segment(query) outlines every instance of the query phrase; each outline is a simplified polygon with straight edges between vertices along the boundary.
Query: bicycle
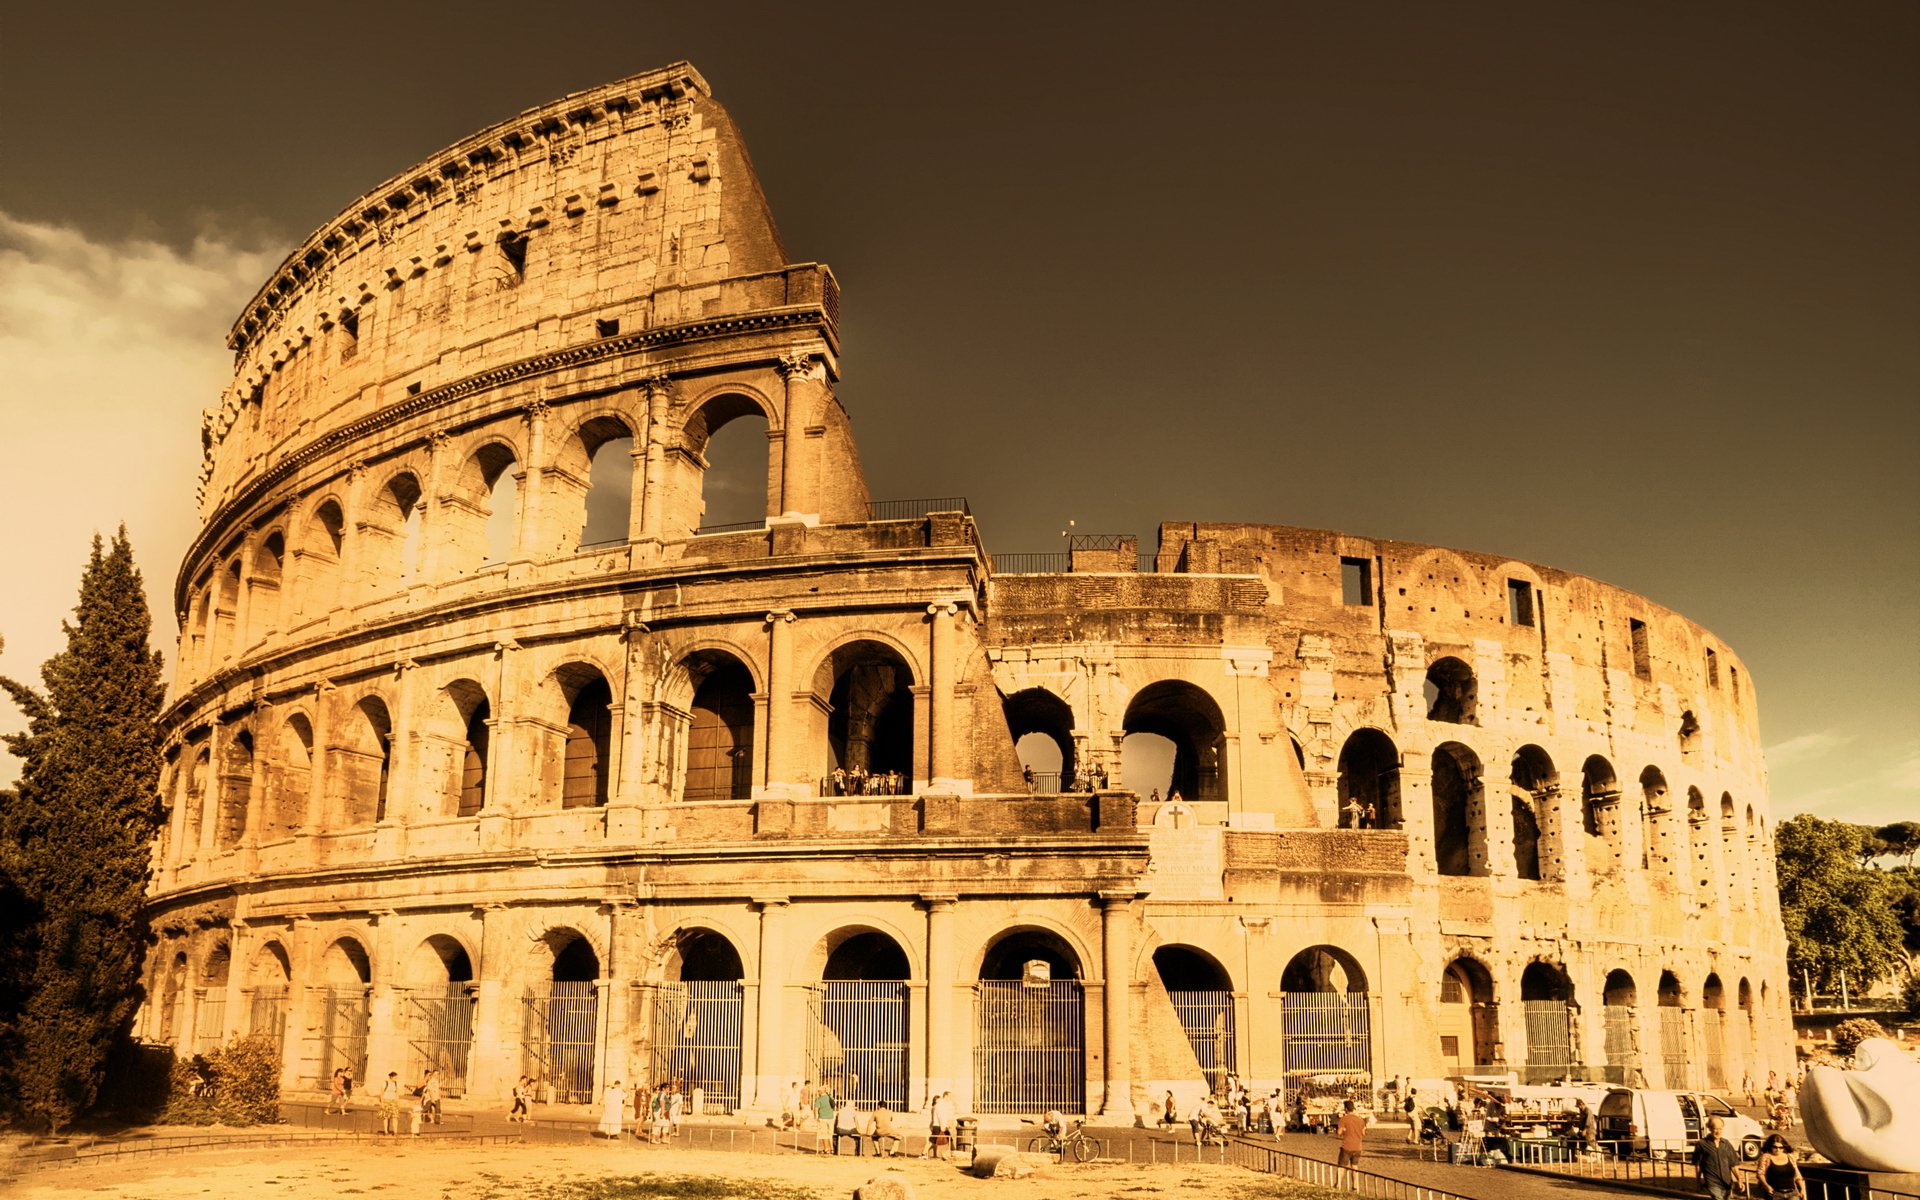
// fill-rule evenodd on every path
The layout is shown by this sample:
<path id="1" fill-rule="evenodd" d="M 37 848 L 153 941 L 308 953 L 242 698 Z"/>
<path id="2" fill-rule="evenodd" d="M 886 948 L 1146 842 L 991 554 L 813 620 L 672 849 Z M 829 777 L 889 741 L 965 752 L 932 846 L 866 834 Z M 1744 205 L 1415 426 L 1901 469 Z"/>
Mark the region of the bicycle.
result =
<path id="1" fill-rule="evenodd" d="M 1031 1138 L 1027 1145 L 1027 1152 L 1038 1154 L 1055 1154 L 1063 1162 L 1070 1156 L 1077 1162 L 1086 1163 L 1104 1156 L 1104 1145 L 1100 1140 L 1087 1134 L 1084 1129 L 1084 1119 L 1075 1120 L 1071 1128 L 1060 1134 L 1044 1134 Z"/>

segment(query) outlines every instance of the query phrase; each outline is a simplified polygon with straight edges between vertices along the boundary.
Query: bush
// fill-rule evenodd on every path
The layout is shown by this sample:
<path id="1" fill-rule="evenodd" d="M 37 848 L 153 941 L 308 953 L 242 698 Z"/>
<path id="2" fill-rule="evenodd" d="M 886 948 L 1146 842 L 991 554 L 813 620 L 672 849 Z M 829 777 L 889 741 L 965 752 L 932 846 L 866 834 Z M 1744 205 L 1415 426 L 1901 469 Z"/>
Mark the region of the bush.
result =
<path id="1" fill-rule="evenodd" d="M 174 1062 L 170 1076 L 167 1104 L 156 1120 L 162 1124 L 205 1124 L 245 1125 L 280 1122 L 279 1103 L 280 1055 L 272 1040 L 261 1035 L 238 1039 L 209 1056 Z"/>
<path id="2" fill-rule="evenodd" d="M 1876 1021 L 1868 1018 L 1853 1018 L 1841 1022 L 1832 1029 L 1835 1052 L 1844 1057 L 1851 1056 L 1860 1043 L 1871 1038 L 1886 1038 L 1890 1036 L 1888 1031 Z"/>
<path id="3" fill-rule="evenodd" d="M 1920 976 L 1910 976 L 1902 988 L 1902 998 L 1905 1012 L 1909 1017 L 1920 1018 Z"/>

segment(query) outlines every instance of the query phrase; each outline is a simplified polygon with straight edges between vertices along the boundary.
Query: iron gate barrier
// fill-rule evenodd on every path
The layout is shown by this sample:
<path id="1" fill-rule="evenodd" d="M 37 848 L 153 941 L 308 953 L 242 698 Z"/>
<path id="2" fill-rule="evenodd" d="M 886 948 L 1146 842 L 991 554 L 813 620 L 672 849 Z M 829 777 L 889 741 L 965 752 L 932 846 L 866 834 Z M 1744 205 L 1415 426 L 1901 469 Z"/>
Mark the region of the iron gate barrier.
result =
<path id="1" fill-rule="evenodd" d="M 839 1098 L 848 1098 L 864 1109 L 883 1103 L 898 1113 L 908 1107 L 909 1068 L 908 989 L 903 981 L 828 981 L 810 988 L 807 1036 L 808 1076 Z"/>
<path id="2" fill-rule="evenodd" d="M 1660 1007 L 1659 1011 L 1659 1032 L 1665 1089 L 1686 1090 L 1692 1086 L 1688 1035 L 1689 1023 L 1687 1010 L 1677 1007 Z"/>
<path id="3" fill-rule="evenodd" d="M 669 982 L 658 985 L 654 995 L 651 1083 L 677 1081 L 689 1096 L 694 1088 L 702 1089 L 702 1105 L 707 1112 L 731 1112 L 739 1109 L 742 1052 L 743 990 L 738 980 Z"/>
<path id="4" fill-rule="evenodd" d="M 336 1068 L 345 1067 L 355 1080 L 368 1083 L 366 1058 L 370 1013 L 370 998 L 363 986 L 345 989 L 332 988 L 322 991 L 316 1079 L 323 1086 L 327 1084 Z"/>
<path id="5" fill-rule="evenodd" d="M 1371 1011 L 1368 992 L 1289 992 L 1282 995 L 1282 1052 L 1285 1087 L 1304 1095 L 1347 1095 L 1357 1087 L 1359 1097 L 1371 1095 Z"/>
<path id="6" fill-rule="evenodd" d="M 598 1017 L 598 992 L 595 984 L 587 981 L 553 982 L 547 990 L 529 989 L 524 1001 L 523 1072 L 540 1085 L 550 1086 L 556 1103 L 593 1103 Z"/>
<path id="7" fill-rule="evenodd" d="M 1168 994 L 1204 1077 L 1216 1093 L 1221 1091 L 1226 1074 L 1237 1070 L 1234 995 L 1227 991 L 1188 991 L 1168 990 Z"/>
<path id="8" fill-rule="evenodd" d="M 1718 1009 L 1704 1009 L 1705 1020 L 1703 1034 L 1705 1049 L 1706 1087 L 1715 1091 L 1727 1089 L 1729 1085 L 1725 1058 L 1726 1028 L 1725 1011 Z"/>
<path id="9" fill-rule="evenodd" d="M 1609 1003 L 1602 1008 L 1605 1048 L 1605 1082 L 1626 1085 L 1633 1083 L 1639 1064 L 1638 1033 L 1634 1007 Z"/>
<path id="10" fill-rule="evenodd" d="M 985 1113 L 1041 1113 L 1055 1108 L 1067 1114 L 1085 1111 L 1084 1020 L 1084 989 L 1077 980 L 1055 980 L 1044 982 L 981 980 L 976 984 L 974 1072 L 974 1110 Z"/>
<path id="11" fill-rule="evenodd" d="M 1573 1068 L 1572 1009 L 1563 1001 L 1546 1000 L 1542 1001 L 1521 1001 L 1527 1034 L 1527 1056 L 1524 1082 L 1530 1084 L 1548 1084 L 1570 1076 Z"/>
<path id="12" fill-rule="evenodd" d="M 193 1054 L 211 1054 L 222 1045 L 226 1004 L 226 989 L 224 985 L 196 990 L 196 1005 L 195 1028 L 192 1043 Z"/>
<path id="13" fill-rule="evenodd" d="M 410 1052 L 409 1079 L 419 1079 L 430 1068 L 440 1073 L 443 1090 L 456 1095 L 465 1092 L 471 1047 L 474 1003 L 465 983 L 449 982 L 443 994 L 411 994 L 407 997 L 406 1016 Z"/>

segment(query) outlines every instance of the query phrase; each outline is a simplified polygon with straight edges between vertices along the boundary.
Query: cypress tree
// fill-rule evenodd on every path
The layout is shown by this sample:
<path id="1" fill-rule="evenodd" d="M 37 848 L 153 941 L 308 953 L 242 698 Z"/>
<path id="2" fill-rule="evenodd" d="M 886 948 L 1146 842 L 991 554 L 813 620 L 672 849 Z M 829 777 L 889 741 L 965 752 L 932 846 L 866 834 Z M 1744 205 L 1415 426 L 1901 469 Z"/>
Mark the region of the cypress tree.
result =
<path id="1" fill-rule="evenodd" d="M 105 552 L 96 534 L 73 621 L 64 624 L 68 646 L 42 666 L 45 694 L 9 678 L 0 684 L 27 716 L 27 732 L 4 736 L 5 744 L 23 763 L 16 790 L 0 799 L 0 884 L 12 889 L 15 910 L 8 922 L 14 958 L 0 967 L 10 976 L 0 988 L 1 1013 L 0 1086 L 27 1119 L 60 1130 L 90 1107 L 98 1093 L 109 1051 L 127 1033 L 141 997 L 140 974 L 148 933 L 142 916 L 153 839 L 162 814 L 156 787 L 160 760 L 156 723 L 164 695 L 160 656 L 149 648 L 150 615 L 123 525 Z"/>

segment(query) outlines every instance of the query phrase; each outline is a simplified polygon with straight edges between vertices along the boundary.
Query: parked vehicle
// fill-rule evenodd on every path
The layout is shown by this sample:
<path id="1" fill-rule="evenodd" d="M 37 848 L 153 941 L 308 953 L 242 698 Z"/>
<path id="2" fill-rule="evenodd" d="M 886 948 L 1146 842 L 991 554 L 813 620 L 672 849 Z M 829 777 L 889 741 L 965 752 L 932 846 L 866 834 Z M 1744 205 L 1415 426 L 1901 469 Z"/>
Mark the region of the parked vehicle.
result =
<path id="1" fill-rule="evenodd" d="M 1743 1158 L 1756 1158 L 1765 1133 L 1756 1121 L 1737 1112 L 1727 1101 L 1708 1093 L 1621 1088 L 1607 1091 L 1597 1110 L 1599 1136 L 1603 1146 L 1616 1148 L 1624 1154 L 1649 1156 L 1656 1159 L 1689 1154 L 1694 1143 L 1704 1136 L 1708 1118 L 1722 1117 L 1725 1137 L 1741 1146 Z"/>

